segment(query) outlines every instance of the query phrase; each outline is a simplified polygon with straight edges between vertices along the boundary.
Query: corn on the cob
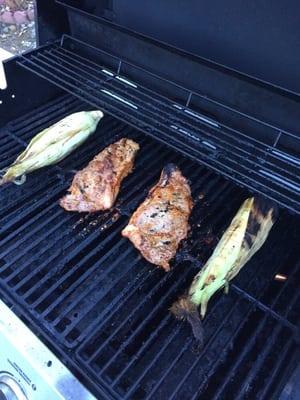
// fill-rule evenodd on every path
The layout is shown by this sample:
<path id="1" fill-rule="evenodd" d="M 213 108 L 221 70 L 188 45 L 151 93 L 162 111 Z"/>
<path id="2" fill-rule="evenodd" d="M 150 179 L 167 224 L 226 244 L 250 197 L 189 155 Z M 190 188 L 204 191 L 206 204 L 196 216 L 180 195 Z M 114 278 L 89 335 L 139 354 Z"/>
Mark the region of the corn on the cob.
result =
<path id="1" fill-rule="evenodd" d="M 187 318 L 191 324 L 196 337 L 201 325 L 198 313 L 198 307 L 200 307 L 200 314 L 203 319 L 206 312 L 209 299 L 213 296 L 215 292 L 224 287 L 226 292 L 228 289 L 228 283 L 238 274 L 241 269 L 260 248 L 265 241 L 276 219 L 276 206 L 267 202 L 260 198 L 256 198 L 252 197 L 245 200 L 230 225 L 224 233 L 213 253 L 199 273 L 195 277 L 187 294 L 174 303 L 171 310 L 177 317 L 183 319 Z"/>
<path id="2" fill-rule="evenodd" d="M 24 152 L 20 154 L 13 164 L 8 168 L 0 181 L 0 185 L 13 181 L 20 184 L 25 181 L 26 174 L 43 167 L 54 164 L 60 161 L 68 155 L 88 138 L 96 129 L 99 120 L 103 117 L 103 113 L 99 110 L 95 111 L 83 111 L 72 114 L 39 133 L 31 140 Z M 21 176 L 21 180 L 16 180 Z"/>

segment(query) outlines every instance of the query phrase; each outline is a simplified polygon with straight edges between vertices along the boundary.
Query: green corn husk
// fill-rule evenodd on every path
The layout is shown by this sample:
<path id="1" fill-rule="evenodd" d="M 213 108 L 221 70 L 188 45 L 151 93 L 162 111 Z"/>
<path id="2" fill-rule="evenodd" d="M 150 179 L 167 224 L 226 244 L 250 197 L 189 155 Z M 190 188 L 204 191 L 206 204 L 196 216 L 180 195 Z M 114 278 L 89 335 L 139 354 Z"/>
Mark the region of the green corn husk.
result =
<path id="1" fill-rule="evenodd" d="M 33 171 L 56 163 L 60 161 L 68 155 L 86 140 L 91 134 L 95 132 L 98 123 L 104 114 L 99 110 L 96 111 L 83 111 L 72 114 L 64 118 L 60 121 L 36 135 L 31 141 L 23 153 L 21 153 L 12 165 L 6 169 L 4 176 L 0 180 L 0 185 L 9 182 L 13 182 L 17 184 L 21 184 L 25 182 L 26 174 Z"/>
<path id="2" fill-rule="evenodd" d="M 186 319 L 191 323 L 194 335 L 198 338 L 202 336 L 201 330 L 201 326 L 198 311 L 199 306 L 201 318 L 204 318 L 209 300 L 220 288 L 224 288 L 227 293 L 229 283 L 239 272 L 241 269 L 261 247 L 267 238 L 276 218 L 276 206 L 260 198 L 256 198 L 252 197 L 245 200 L 230 225 L 224 233 L 213 253 L 199 273 L 195 277 L 187 294 L 174 303 L 171 310 L 179 319 Z"/>

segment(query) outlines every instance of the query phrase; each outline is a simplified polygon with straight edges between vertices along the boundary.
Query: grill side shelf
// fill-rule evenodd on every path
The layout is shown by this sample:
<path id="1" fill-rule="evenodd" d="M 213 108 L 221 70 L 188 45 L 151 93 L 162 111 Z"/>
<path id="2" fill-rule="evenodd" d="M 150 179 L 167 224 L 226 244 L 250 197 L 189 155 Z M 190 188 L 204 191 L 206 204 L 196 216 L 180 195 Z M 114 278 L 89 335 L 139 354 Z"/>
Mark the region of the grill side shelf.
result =
<path id="1" fill-rule="evenodd" d="M 155 90 L 128 78 L 128 63 L 122 61 L 76 39 L 64 36 L 60 43 L 45 46 L 22 56 L 16 63 L 92 105 L 165 143 L 191 158 L 205 165 L 239 185 L 277 201 L 280 205 L 296 213 L 300 213 L 300 159 L 283 146 L 284 138 L 299 142 L 300 140 L 295 134 L 285 131 L 229 108 L 199 94 L 193 93 L 186 89 L 136 67 L 139 73 L 147 74 L 147 81 L 153 78 L 153 87 L 158 87 L 160 82 L 166 86 L 170 95 L 166 96 Z M 214 119 L 210 111 L 212 103 L 225 109 L 236 118 L 245 119 L 245 132 Z M 269 133 L 266 140 L 256 139 L 255 130 L 264 130 Z M 210 103 L 210 107 L 203 111 L 193 106 L 199 98 L 202 104 Z M 249 130 L 249 126 L 253 126 L 253 132 Z"/>

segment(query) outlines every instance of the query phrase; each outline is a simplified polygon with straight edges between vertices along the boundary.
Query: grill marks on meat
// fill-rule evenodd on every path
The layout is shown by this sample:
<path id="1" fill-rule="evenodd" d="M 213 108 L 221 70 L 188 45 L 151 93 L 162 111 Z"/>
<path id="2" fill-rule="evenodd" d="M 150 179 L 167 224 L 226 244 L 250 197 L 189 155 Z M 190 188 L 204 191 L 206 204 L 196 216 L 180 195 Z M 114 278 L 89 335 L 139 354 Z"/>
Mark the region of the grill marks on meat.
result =
<path id="1" fill-rule="evenodd" d="M 94 212 L 108 209 L 112 207 L 119 193 L 120 186 L 123 180 L 132 170 L 136 154 L 139 149 L 139 145 L 131 139 L 123 138 L 118 141 L 108 146 L 101 152 L 82 170 L 77 172 L 69 189 L 69 193 L 60 200 L 60 204 L 66 211 L 90 212 Z"/>
<path id="2" fill-rule="evenodd" d="M 122 232 L 123 236 L 128 238 L 147 260 L 152 263 L 162 267 L 167 271 L 170 269 L 169 262 L 175 255 L 180 242 L 187 237 L 189 227 L 188 221 L 193 205 L 190 187 L 186 179 L 178 168 L 173 164 L 168 164 L 162 171 L 159 182 L 150 190 L 146 199 L 133 214 L 128 224 Z"/>

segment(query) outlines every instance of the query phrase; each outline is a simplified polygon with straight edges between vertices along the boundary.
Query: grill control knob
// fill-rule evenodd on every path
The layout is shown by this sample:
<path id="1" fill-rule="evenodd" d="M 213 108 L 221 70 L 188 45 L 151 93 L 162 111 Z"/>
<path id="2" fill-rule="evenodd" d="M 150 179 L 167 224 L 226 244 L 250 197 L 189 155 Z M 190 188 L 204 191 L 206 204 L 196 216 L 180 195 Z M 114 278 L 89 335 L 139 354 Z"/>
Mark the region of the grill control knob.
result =
<path id="1" fill-rule="evenodd" d="M 0 373 L 0 400 L 28 400 L 25 394 L 20 385 L 14 377 L 8 373 Z"/>

